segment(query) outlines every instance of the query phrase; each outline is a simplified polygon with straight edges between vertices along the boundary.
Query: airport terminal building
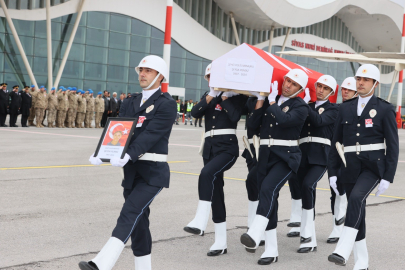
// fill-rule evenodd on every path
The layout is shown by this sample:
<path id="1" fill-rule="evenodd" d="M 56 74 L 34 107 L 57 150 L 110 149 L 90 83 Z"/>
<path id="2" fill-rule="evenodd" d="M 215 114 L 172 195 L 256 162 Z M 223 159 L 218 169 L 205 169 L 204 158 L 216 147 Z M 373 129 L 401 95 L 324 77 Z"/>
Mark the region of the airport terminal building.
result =
<path id="1" fill-rule="evenodd" d="M 174 0 L 173 7 L 172 38 L 169 91 L 183 99 L 198 100 L 209 87 L 203 76 L 205 67 L 213 60 L 237 46 L 238 42 L 251 44 L 268 52 L 271 39 L 271 53 L 280 52 L 284 43 L 286 51 L 295 50 L 348 53 L 375 52 L 400 52 L 404 0 L 315 0 L 304 6 L 301 0 L 274 0 L 270 1 L 248 0 Z M 57 74 L 77 17 L 78 10 L 83 1 L 83 13 L 59 85 L 70 86 L 98 91 L 106 90 L 120 92 L 140 92 L 139 86 L 134 68 L 145 55 L 153 54 L 162 56 L 165 24 L 166 1 L 162 0 L 51 0 L 50 16 L 51 21 L 53 77 Z M 4 0 L 10 14 L 38 85 L 47 85 L 48 77 L 47 57 L 46 0 Z M 0 80 L 9 84 L 30 85 L 31 81 L 6 19 L 4 12 L 0 9 Z M 328 61 L 300 57 L 284 56 L 289 60 L 317 71 L 334 76 L 340 84 L 346 77 L 354 75 L 359 63 Z M 380 97 L 387 98 L 393 75 L 393 67 L 381 66 L 382 80 Z M 396 86 L 390 101 L 395 104 L 397 96 Z"/>

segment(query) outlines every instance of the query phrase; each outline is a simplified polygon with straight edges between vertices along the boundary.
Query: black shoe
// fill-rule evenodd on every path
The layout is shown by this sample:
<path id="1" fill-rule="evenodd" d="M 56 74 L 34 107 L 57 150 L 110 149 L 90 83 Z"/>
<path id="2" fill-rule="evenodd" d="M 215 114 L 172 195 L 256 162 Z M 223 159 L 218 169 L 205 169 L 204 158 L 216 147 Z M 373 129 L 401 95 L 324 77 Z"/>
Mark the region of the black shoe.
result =
<path id="1" fill-rule="evenodd" d="M 315 252 L 317 251 L 317 247 L 302 247 L 304 248 L 300 248 L 296 251 L 299 253 L 306 253 Z"/>
<path id="2" fill-rule="evenodd" d="M 264 246 L 265 244 L 265 240 L 261 240 L 259 244 L 259 246 Z"/>
<path id="3" fill-rule="evenodd" d="M 256 242 L 246 233 L 244 233 L 241 237 L 240 239 L 241 243 L 245 246 L 246 250 L 247 251 L 251 253 L 255 253 L 256 249 L 255 250 L 256 244 Z"/>
<path id="4" fill-rule="evenodd" d="M 289 232 L 288 234 L 287 232 L 287 237 L 299 237 L 300 236 L 300 232 Z"/>
<path id="5" fill-rule="evenodd" d="M 302 237 L 301 236 L 300 243 L 310 243 L 312 239 L 311 238 L 311 237 L 306 238 Z"/>
<path id="6" fill-rule="evenodd" d="M 176 125 L 179 125 L 178 121 L 177 123 L 176 121 Z"/>
<path id="7" fill-rule="evenodd" d="M 187 227 L 182 228 L 185 229 L 183 230 L 189 233 L 199 235 L 204 236 L 204 231 L 201 231 L 201 230 L 197 228 L 189 227 L 185 226 Z"/>
<path id="8" fill-rule="evenodd" d="M 204 127 L 201 125 L 199 125 L 199 127 Z"/>
<path id="9" fill-rule="evenodd" d="M 301 223 L 302 222 L 291 222 L 287 224 L 287 227 L 300 227 Z"/>
<path id="10" fill-rule="evenodd" d="M 185 125 L 187 125 L 187 122 L 185 122 Z"/>
<path id="11" fill-rule="evenodd" d="M 335 224 L 336 226 L 340 226 L 340 225 L 344 224 L 346 216 L 342 217 L 341 219 L 337 220 L 335 218 Z"/>
<path id="12" fill-rule="evenodd" d="M 332 254 L 328 256 L 328 261 L 335 263 L 336 265 L 345 266 L 346 264 L 346 263 L 345 259 L 341 256 L 335 253 L 332 253 Z"/>
<path id="13" fill-rule="evenodd" d="M 338 242 L 339 241 L 339 237 L 334 237 L 336 238 L 329 238 L 327 239 L 327 243 L 333 244 Z"/>
<path id="14" fill-rule="evenodd" d="M 7 127 L 9 126 L 5 124 L 0 127 Z"/>
<path id="15" fill-rule="evenodd" d="M 217 256 L 225 254 L 227 254 L 227 249 L 223 249 L 225 250 L 210 250 L 207 254 L 207 256 Z"/>
<path id="16" fill-rule="evenodd" d="M 278 261 L 278 257 L 269 257 L 265 258 L 262 258 L 258 260 L 258 264 L 261 265 L 268 265 L 274 262 L 274 263 Z"/>
<path id="17" fill-rule="evenodd" d="M 13 125 L 13 127 L 18 127 L 18 125 Z"/>
<path id="18" fill-rule="evenodd" d="M 79 264 L 79 268 L 82 270 L 99 270 L 97 266 L 94 263 L 90 261 L 90 262 L 81 261 Z"/>

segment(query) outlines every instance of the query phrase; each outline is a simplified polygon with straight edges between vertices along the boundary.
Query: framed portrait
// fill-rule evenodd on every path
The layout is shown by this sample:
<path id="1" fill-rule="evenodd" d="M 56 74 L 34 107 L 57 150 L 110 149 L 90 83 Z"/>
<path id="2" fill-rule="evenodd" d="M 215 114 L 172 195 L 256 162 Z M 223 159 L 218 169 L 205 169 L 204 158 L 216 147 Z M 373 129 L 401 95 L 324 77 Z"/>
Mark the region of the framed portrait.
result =
<path id="1" fill-rule="evenodd" d="M 111 158 L 117 157 L 122 158 L 124 157 L 135 129 L 138 118 L 121 118 L 117 117 L 115 118 L 108 118 L 102 134 L 95 152 L 95 156 L 99 158 L 104 162 L 109 162 Z"/>

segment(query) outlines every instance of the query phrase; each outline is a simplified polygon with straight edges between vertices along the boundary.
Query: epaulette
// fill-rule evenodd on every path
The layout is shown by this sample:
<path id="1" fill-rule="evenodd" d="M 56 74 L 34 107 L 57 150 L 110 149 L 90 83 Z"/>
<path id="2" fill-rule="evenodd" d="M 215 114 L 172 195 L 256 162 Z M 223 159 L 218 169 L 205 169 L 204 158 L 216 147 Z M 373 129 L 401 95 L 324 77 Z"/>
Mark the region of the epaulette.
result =
<path id="1" fill-rule="evenodd" d="M 352 98 L 348 100 L 342 102 L 345 103 L 350 102 L 354 100 L 358 100 L 358 97 L 354 97 L 356 98 Z"/>
<path id="2" fill-rule="evenodd" d="M 379 97 L 377 97 L 378 99 L 384 102 L 392 105 L 391 103 L 386 100 Z"/>

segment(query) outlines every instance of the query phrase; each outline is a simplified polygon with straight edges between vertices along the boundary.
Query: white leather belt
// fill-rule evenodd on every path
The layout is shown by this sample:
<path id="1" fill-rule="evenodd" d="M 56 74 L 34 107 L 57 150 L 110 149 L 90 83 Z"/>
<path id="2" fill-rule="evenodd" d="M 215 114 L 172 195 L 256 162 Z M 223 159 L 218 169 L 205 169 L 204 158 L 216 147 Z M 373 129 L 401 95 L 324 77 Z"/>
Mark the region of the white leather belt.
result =
<path id="1" fill-rule="evenodd" d="M 249 143 L 249 144 L 253 144 L 253 139 L 248 139 Z"/>
<path id="2" fill-rule="evenodd" d="M 277 146 L 290 146 L 288 147 L 294 146 L 298 146 L 298 141 L 296 140 L 288 140 L 270 139 L 260 139 L 260 145 L 265 145 L 269 146 L 269 147 L 274 145 Z"/>
<path id="3" fill-rule="evenodd" d="M 310 136 L 300 139 L 299 140 L 299 144 L 313 142 L 322 144 L 331 145 L 331 141 L 328 139 L 323 138 L 319 137 L 315 137 Z"/>
<path id="4" fill-rule="evenodd" d="M 167 162 L 167 155 L 163 154 L 149 153 L 145 153 L 145 154 L 141 156 L 138 160 L 148 161 L 159 162 Z"/>
<path id="5" fill-rule="evenodd" d="M 211 137 L 219 135 L 236 135 L 236 129 L 219 129 L 217 130 L 213 129 L 205 133 L 205 138 L 207 137 Z"/>
<path id="6" fill-rule="evenodd" d="M 353 146 L 344 146 L 344 151 L 345 153 L 350 152 L 355 152 L 368 151 L 372 151 L 385 149 L 385 144 L 383 143 L 376 143 L 378 144 L 374 144 L 362 145 L 358 144 Z"/>

